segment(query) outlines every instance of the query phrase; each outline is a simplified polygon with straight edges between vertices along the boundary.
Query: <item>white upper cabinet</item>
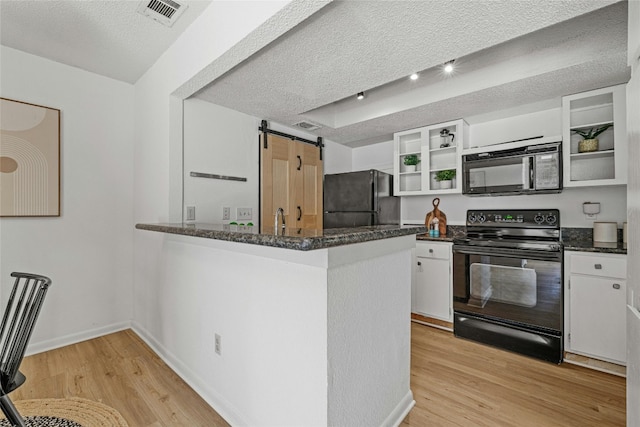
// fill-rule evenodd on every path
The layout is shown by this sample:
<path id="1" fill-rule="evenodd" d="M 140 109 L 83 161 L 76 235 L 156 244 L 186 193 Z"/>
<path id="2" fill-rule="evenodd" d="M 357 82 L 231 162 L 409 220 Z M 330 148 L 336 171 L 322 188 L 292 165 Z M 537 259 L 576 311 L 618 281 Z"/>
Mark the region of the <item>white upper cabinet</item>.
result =
<path id="1" fill-rule="evenodd" d="M 461 193 L 462 189 L 461 170 L 461 152 L 463 145 L 468 138 L 468 124 L 462 119 L 401 132 L 394 133 L 394 194 L 397 196 L 450 193 Z M 455 178 L 447 183 L 446 175 L 453 175 L 450 171 L 455 171 Z M 411 158 L 419 161 L 416 166 L 411 165 Z"/>
<path id="2" fill-rule="evenodd" d="M 572 187 L 606 185 L 623 185 L 627 183 L 627 145 L 625 84 L 562 97 L 563 119 L 563 161 L 564 187 Z M 598 141 L 580 142 L 585 138 L 579 134 L 593 132 L 604 127 L 608 128 L 595 137 Z"/>

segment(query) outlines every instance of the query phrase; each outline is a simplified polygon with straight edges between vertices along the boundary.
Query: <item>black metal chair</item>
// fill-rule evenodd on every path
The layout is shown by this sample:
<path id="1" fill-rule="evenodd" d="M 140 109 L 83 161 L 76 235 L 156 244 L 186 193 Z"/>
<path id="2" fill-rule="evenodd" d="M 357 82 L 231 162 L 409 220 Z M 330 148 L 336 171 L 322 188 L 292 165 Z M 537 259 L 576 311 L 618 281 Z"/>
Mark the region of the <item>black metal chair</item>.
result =
<path id="1" fill-rule="evenodd" d="M 0 407 L 10 423 L 14 426 L 26 427 L 26 424 L 8 396 L 8 394 L 23 384 L 26 378 L 19 370 L 25 352 L 48 288 L 52 282 L 48 277 L 32 274 L 15 272 L 11 274 L 15 281 L 0 326 Z"/>

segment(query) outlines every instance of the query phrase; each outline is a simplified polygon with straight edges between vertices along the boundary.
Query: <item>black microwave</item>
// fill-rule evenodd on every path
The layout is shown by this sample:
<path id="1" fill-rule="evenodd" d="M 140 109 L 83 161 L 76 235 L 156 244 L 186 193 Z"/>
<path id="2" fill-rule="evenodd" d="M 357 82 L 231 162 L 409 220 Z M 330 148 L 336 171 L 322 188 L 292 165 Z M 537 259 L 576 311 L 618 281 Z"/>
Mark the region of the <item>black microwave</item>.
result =
<path id="1" fill-rule="evenodd" d="M 471 196 L 559 193 L 562 189 L 562 158 L 561 141 L 535 144 L 521 142 L 517 144 L 507 144 L 503 147 L 490 146 L 483 150 L 475 149 L 471 152 L 463 155 L 462 163 L 463 177 L 463 194 Z"/>

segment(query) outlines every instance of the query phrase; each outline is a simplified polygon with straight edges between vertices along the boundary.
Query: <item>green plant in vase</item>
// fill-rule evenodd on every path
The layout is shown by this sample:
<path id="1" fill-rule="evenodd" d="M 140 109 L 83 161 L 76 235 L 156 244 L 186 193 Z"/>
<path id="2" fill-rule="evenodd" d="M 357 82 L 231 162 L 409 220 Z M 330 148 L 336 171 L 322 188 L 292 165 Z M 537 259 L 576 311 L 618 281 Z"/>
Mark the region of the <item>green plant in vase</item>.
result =
<path id="1" fill-rule="evenodd" d="M 415 170 L 417 166 L 420 162 L 418 155 L 412 154 L 404 156 L 403 161 L 407 171 L 415 171 Z"/>
<path id="2" fill-rule="evenodd" d="M 597 151 L 599 147 L 599 141 L 596 137 L 614 125 L 610 123 L 599 127 L 591 128 L 587 130 L 573 130 L 574 133 L 579 135 L 584 139 L 579 142 L 578 147 L 578 152 L 590 152 Z"/>
<path id="3" fill-rule="evenodd" d="M 440 170 L 435 173 L 435 180 L 439 182 L 441 189 L 450 189 L 452 186 L 452 180 L 456 175 L 456 169 L 449 169 L 447 170 Z"/>

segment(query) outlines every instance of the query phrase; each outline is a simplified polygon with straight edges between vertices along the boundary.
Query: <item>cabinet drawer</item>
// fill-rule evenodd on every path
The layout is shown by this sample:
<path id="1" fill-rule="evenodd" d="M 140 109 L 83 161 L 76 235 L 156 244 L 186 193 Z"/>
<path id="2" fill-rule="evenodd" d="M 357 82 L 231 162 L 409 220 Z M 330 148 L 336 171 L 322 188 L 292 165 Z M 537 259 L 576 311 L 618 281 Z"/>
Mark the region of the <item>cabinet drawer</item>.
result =
<path id="1" fill-rule="evenodd" d="M 570 263 L 571 265 L 571 273 L 584 274 L 594 276 L 618 278 L 626 278 L 626 256 L 611 257 L 595 256 L 572 255 Z"/>
<path id="2" fill-rule="evenodd" d="M 448 260 L 450 257 L 451 249 L 451 245 L 447 244 L 440 244 L 428 243 L 416 242 L 416 257 L 420 257 L 438 259 L 443 259 Z"/>

